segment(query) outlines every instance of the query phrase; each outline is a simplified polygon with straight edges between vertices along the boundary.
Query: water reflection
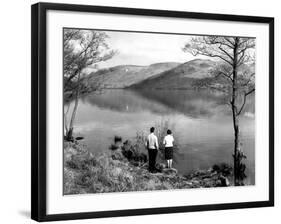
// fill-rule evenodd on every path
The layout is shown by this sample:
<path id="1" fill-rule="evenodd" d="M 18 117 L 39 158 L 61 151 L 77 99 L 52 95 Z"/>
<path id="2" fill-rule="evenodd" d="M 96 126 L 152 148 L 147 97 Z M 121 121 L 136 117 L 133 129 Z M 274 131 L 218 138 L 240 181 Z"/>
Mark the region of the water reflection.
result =
<path id="1" fill-rule="evenodd" d="M 181 113 L 190 117 L 199 118 L 203 116 L 217 116 L 220 114 L 229 114 L 232 112 L 226 107 L 226 102 L 229 101 L 229 97 L 219 92 L 213 91 L 175 90 L 107 90 L 100 94 L 92 94 L 82 98 L 82 101 L 95 105 L 101 108 L 122 112 L 130 112 L 132 113 L 148 109 L 153 112 L 164 115 L 174 113 Z M 249 99 L 245 107 L 246 114 L 250 116 L 254 115 L 254 96 Z"/>

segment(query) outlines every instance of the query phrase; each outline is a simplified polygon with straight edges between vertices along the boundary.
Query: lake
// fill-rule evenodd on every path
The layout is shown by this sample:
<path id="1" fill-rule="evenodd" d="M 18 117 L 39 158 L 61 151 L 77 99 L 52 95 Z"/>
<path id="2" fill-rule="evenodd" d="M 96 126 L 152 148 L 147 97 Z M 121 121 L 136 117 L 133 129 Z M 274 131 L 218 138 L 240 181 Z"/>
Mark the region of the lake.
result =
<path id="1" fill-rule="evenodd" d="M 232 156 L 234 144 L 232 117 L 230 108 L 226 103 L 226 97 L 222 94 L 214 91 L 178 90 L 136 90 L 112 89 L 110 90 L 104 90 L 101 94 L 92 93 L 80 99 L 74 127 L 75 133 L 84 137 L 83 143 L 87 145 L 91 151 L 97 153 L 105 151 L 113 141 L 115 135 L 122 136 L 123 140 L 134 138 L 137 132 L 143 132 L 148 133 L 150 127 L 164 121 L 168 121 L 180 151 L 175 156 L 176 163 L 172 165 L 178 169 L 179 173 L 186 174 L 194 170 L 201 169 L 207 169 L 216 164 L 224 162 L 232 165 L 233 161 Z M 242 147 L 247 157 L 245 161 L 247 178 L 245 184 L 255 184 L 255 108 L 254 95 L 249 97 L 243 113 L 240 118 L 241 139 L 243 144 Z"/>

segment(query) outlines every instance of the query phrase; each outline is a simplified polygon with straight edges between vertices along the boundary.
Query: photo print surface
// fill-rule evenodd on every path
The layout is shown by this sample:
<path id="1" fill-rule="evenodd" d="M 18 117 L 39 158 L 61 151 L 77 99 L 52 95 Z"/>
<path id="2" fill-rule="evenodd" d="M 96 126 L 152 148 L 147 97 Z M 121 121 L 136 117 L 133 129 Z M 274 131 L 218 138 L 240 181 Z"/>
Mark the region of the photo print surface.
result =
<path id="1" fill-rule="evenodd" d="M 63 55 L 64 163 L 63 171 L 64 175 L 63 191 L 65 195 L 95 193 L 142 191 L 241 186 L 255 185 L 255 38 L 234 36 L 157 33 L 69 28 L 63 28 Z"/>

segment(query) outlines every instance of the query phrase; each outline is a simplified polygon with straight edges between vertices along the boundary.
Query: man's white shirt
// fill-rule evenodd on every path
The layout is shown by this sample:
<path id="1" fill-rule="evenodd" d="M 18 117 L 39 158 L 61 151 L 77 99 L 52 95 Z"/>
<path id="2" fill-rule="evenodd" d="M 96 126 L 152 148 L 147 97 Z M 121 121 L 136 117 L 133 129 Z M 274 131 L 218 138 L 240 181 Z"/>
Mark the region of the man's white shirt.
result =
<path id="1" fill-rule="evenodd" d="M 148 148 L 150 149 L 154 149 L 158 148 L 157 149 L 159 148 L 157 136 L 153 133 L 151 133 L 150 135 L 149 133 L 147 140 Z"/>

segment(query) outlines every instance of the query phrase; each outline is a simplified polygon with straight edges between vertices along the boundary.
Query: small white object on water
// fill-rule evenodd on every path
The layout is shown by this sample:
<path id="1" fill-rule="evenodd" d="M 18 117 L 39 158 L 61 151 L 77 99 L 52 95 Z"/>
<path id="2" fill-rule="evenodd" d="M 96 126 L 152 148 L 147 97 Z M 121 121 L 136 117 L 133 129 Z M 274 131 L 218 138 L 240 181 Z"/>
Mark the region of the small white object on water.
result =
<path id="1" fill-rule="evenodd" d="M 249 112 L 245 112 L 244 115 L 245 117 L 254 118 L 255 117 L 254 113 Z"/>

